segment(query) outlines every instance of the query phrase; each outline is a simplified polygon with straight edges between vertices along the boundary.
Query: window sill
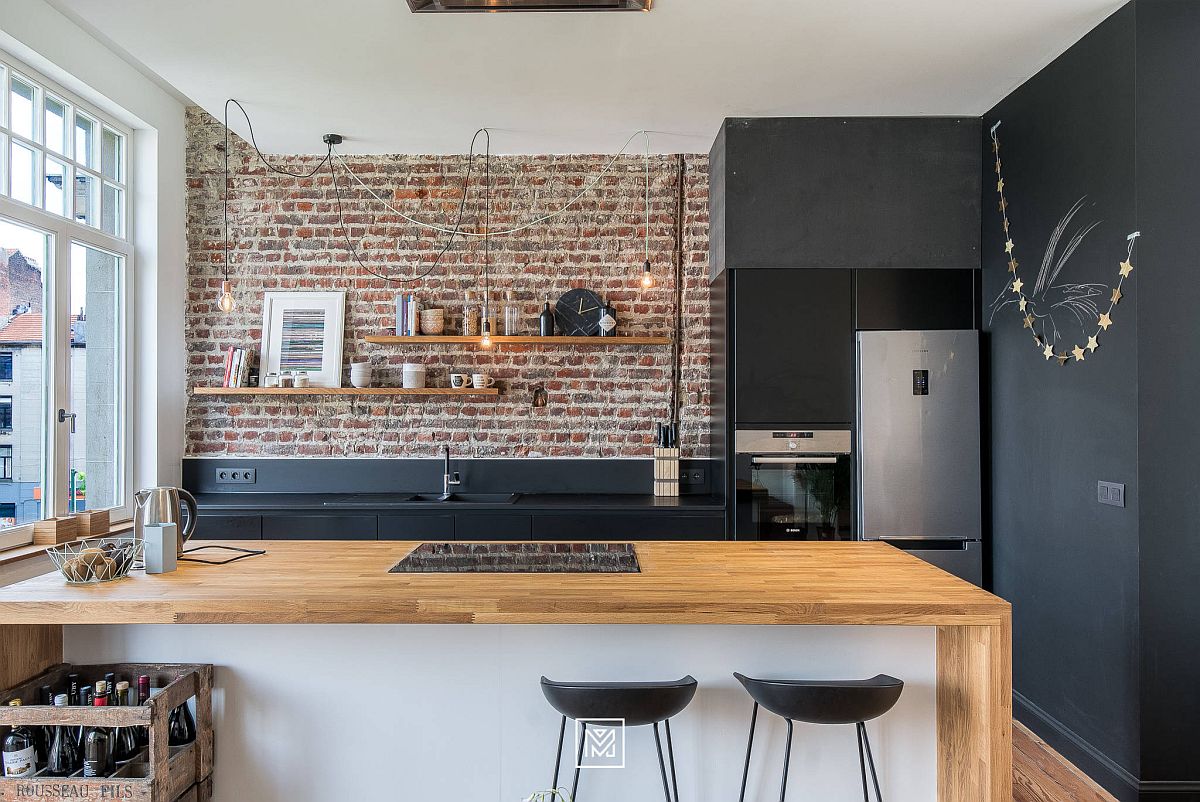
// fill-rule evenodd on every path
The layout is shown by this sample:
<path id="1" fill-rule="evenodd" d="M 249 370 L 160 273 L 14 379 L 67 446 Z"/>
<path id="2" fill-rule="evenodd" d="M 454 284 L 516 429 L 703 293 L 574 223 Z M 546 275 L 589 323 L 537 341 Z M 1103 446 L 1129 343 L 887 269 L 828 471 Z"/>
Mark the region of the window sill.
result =
<path id="1" fill-rule="evenodd" d="M 37 544 L 12 548 L 0 552 L 0 567 L 39 557 L 52 546 Z M 111 526 L 108 533 L 110 536 L 124 534 L 132 530 L 132 522 L 126 521 L 117 523 Z"/>

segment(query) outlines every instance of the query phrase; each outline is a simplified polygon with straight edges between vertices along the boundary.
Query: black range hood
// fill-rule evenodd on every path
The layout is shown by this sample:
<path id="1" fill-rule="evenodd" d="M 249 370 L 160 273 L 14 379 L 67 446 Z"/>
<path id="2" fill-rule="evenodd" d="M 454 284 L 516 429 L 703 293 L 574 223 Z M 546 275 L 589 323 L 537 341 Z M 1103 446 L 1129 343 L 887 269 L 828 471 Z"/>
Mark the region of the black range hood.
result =
<path id="1" fill-rule="evenodd" d="M 409 7 L 415 13 L 506 12 L 572 12 L 627 11 L 650 11 L 654 0 L 408 0 Z"/>

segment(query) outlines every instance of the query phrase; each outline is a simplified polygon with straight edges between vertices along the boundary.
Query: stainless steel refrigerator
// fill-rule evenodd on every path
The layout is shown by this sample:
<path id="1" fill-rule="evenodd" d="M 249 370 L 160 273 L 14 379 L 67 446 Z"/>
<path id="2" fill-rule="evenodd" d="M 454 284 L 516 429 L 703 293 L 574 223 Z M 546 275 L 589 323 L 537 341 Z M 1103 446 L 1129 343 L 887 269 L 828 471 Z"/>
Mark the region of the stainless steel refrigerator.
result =
<path id="1" fill-rule="evenodd" d="M 982 584 L 979 338 L 976 330 L 859 332 L 857 339 L 858 403 L 857 441 L 857 529 L 860 539 L 885 540 L 978 585 Z"/>

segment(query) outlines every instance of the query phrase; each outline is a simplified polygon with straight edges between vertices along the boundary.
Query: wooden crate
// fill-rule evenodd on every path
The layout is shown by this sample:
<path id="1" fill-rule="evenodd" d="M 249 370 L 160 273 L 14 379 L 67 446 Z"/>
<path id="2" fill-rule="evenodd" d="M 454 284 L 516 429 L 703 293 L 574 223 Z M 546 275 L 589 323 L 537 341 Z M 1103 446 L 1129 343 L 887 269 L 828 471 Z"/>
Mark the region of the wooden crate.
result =
<path id="1" fill-rule="evenodd" d="M 74 540 L 79 536 L 79 524 L 77 519 L 73 517 L 61 517 L 35 521 L 33 525 L 33 543 L 37 545 L 56 545 Z"/>
<path id="2" fill-rule="evenodd" d="M 213 761 L 212 694 L 213 666 L 208 664 L 168 664 L 124 663 L 96 665 L 59 665 L 0 695 L 0 729 L 21 723 L 27 726 L 77 725 L 110 727 L 149 726 L 150 739 L 144 762 L 135 761 L 106 778 L 83 778 L 81 771 L 69 777 L 0 778 L 0 802 L 21 802 L 44 798 L 132 802 L 207 802 Z M 163 690 L 143 706 L 50 708 L 37 703 L 40 686 L 48 684 L 57 689 L 65 687 L 67 675 L 73 671 L 90 681 L 111 672 L 136 684 L 136 677 L 147 673 Z M 195 696 L 196 741 L 180 747 L 168 746 L 168 721 L 171 711 Z M 20 707 L 8 707 L 7 702 L 15 697 L 23 700 Z"/>
<path id="3" fill-rule="evenodd" d="M 86 538 L 108 536 L 110 528 L 110 510 L 102 510 L 78 512 L 73 516 L 77 522 L 79 536 Z"/>

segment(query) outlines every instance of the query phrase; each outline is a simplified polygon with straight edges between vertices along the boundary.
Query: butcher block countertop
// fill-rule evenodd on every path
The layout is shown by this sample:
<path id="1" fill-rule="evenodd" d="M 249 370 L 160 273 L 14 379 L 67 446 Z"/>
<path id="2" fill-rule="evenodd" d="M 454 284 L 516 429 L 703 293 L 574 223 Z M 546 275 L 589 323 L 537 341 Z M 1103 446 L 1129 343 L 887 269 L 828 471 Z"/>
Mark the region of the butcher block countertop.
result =
<path id="1" fill-rule="evenodd" d="M 279 623 L 735 624 L 1008 626 L 1010 604 L 882 542 L 636 542 L 640 574 L 390 574 L 389 569 L 419 544 L 411 542 L 264 541 L 267 554 L 220 566 L 181 562 L 177 572 L 160 575 L 133 574 L 127 580 L 73 587 L 55 572 L 0 589 L 0 624 Z M 222 552 L 208 551 L 217 560 Z"/>

